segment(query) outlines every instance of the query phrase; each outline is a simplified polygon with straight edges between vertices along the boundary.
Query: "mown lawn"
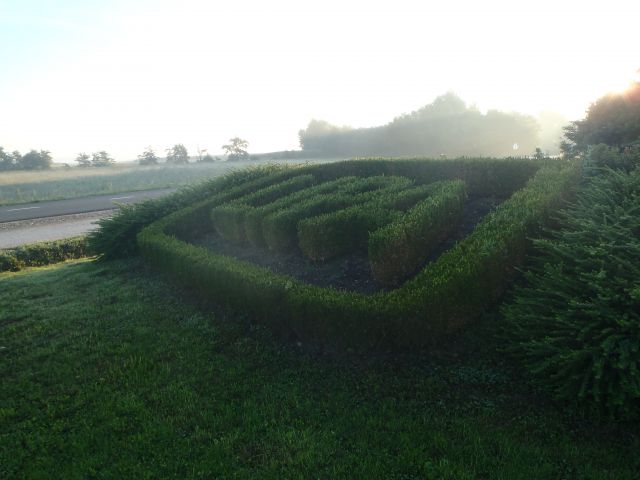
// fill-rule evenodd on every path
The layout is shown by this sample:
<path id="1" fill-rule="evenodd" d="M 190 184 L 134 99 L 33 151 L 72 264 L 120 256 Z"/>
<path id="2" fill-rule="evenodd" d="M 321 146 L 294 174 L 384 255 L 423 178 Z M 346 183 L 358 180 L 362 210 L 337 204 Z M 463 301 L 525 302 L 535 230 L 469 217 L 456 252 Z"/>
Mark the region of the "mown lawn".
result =
<path id="1" fill-rule="evenodd" d="M 496 351 L 499 341 L 494 339 L 495 318 L 489 318 L 435 355 L 381 357 L 365 359 L 311 355 L 272 339 L 263 329 L 249 327 L 245 319 L 222 312 L 209 313 L 135 260 L 108 263 L 82 262 L 0 276 L 0 478 L 359 478 L 410 479 L 636 479 L 640 470 L 640 440 L 637 426 L 600 426 L 574 418 L 539 394 Z"/>

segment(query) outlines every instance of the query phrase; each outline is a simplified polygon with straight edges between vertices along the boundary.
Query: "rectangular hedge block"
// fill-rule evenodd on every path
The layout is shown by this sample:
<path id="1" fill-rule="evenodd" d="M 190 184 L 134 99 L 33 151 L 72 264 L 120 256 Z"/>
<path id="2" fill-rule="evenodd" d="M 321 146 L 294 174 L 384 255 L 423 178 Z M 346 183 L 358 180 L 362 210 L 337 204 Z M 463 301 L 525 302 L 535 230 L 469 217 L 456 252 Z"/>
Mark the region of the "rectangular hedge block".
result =
<path id="1" fill-rule="evenodd" d="M 264 239 L 269 249 L 279 251 L 284 251 L 293 248 L 297 245 L 297 237 L 298 223 L 306 218 L 341 209 L 351 205 L 356 205 L 370 201 L 389 192 L 397 192 L 405 189 L 411 185 L 411 181 L 402 177 L 372 177 L 360 180 L 362 187 L 361 193 L 351 194 L 340 192 L 315 196 L 283 210 L 276 211 L 263 219 L 262 226 Z"/>
<path id="2" fill-rule="evenodd" d="M 439 182 L 428 185 L 423 185 L 399 192 L 393 191 L 368 202 L 303 220 L 298 224 L 298 233 L 299 247 L 305 256 L 314 261 L 324 261 L 357 249 L 366 247 L 369 235 L 373 231 L 385 225 L 398 216 L 400 212 L 406 210 L 420 200 L 425 198 L 438 188 Z"/>
<path id="3" fill-rule="evenodd" d="M 369 258 L 374 276 L 380 282 L 385 285 L 397 285 L 416 270 L 431 254 L 435 247 L 443 241 L 454 227 L 458 224 L 467 199 L 465 184 L 460 180 L 440 183 L 436 191 L 394 221 L 378 229 L 368 237 Z"/>

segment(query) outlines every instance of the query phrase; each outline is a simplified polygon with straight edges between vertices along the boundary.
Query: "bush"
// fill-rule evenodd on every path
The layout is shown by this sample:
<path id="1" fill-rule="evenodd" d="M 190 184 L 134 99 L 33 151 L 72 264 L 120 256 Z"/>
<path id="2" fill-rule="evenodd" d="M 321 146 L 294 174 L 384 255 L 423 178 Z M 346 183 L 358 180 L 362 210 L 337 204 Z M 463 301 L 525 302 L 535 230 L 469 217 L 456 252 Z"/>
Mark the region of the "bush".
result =
<path id="1" fill-rule="evenodd" d="M 244 215 L 254 207 L 267 204 L 311 185 L 314 179 L 312 175 L 300 175 L 265 187 L 237 198 L 233 201 L 225 204 L 214 207 L 211 212 L 211 219 L 218 234 L 227 240 L 242 244 L 245 240 Z"/>
<path id="2" fill-rule="evenodd" d="M 507 336 L 514 341 L 509 351 L 523 362 L 556 397 L 573 402 L 589 410 L 621 417 L 637 417 L 640 410 L 640 170 L 636 169 L 629 174 L 609 170 L 599 177 L 593 178 L 574 204 L 562 213 L 565 228 L 535 242 L 536 252 L 531 269 L 525 274 L 528 285 L 516 290 L 514 301 L 504 308 Z"/>
<path id="3" fill-rule="evenodd" d="M 304 255 L 314 261 L 324 261 L 367 245 L 369 233 L 388 223 L 402 211 L 407 209 L 421 199 L 429 195 L 436 184 L 424 185 L 399 192 L 395 191 L 389 192 L 368 202 L 343 209 L 302 220 L 298 226 L 298 233 L 299 247 Z"/>
<path id="4" fill-rule="evenodd" d="M 241 196 L 257 188 L 273 183 L 274 178 L 286 178 L 295 169 L 287 169 L 276 165 L 236 171 L 222 177 L 207 181 L 194 186 L 184 188 L 169 196 L 132 205 L 124 205 L 112 218 L 98 220 L 99 228 L 88 234 L 87 238 L 89 249 L 101 259 L 112 259 L 129 257 L 137 255 L 138 251 L 136 236 L 144 227 L 165 216 L 180 209 L 206 199 L 217 193 L 221 195 L 216 199 L 220 203 Z"/>
<path id="5" fill-rule="evenodd" d="M 283 210 L 276 211 L 263 219 L 262 225 L 264 238 L 267 245 L 271 250 L 283 251 L 296 246 L 298 225 L 301 220 L 321 214 L 341 209 L 351 205 L 356 205 L 369 202 L 384 194 L 401 191 L 410 185 L 411 181 L 402 177 L 384 177 L 370 177 L 359 181 L 364 191 L 355 195 L 344 193 L 326 194 L 308 198 L 307 200 Z"/>
<path id="6" fill-rule="evenodd" d="M 262 222 L 264 217 L 279 210 L 285 209 L 302 202 L 312 197 L 333 193 L 360 193 L 358 189 L 365 188 L 366 184 L 356 177 L 349 176 L 325 182 L 282 198 L 263 206 L 247 210 L 244 214 L 244 225 L 246 238 L 252 245 L 261 247 L 266 245 L 262 232 Z"/>
<path id="7" fill-rule="evenodd" d="M 429 257 L 437 245 L 446 239 L 451 230 L 458 224 L 467 199 L 465 185 L 461 180 L 440 183 L 437 188 L 429 197 L 422 201 L 391 223 L 372 232 L 368 239 L 369 258 L 374 276 L 380 282 L 386 285 L 396 285 L 418 269 L 421 264 Z"/>
<path id="8" fill-rule="evenodd" d="M 32 267 L 43 266 L 71 259 L 76 259 L 84 257 L 88 255 L 87 243 L 85 237 L 76 237 L 57 241 L 44 242 L 8 249 L 0 250 L 0 272 L 7 271 L 18 271 L 26 267 Z"/>
<path id="9" fill-rule="evenodd" d="M 539 169 L 526 185 L 481 222 L 471 235 L 431 263 L 417 275 L 396 290 L 368 295 L 320 287 L 300 282 L 291 277 L 187 243 L 184 239 L 192 226 L 212 225 L 207 221 L 211 205 L 206 201 L 178 211 L 148 226 L 137 236 L 140 249 L 147 260 L 201 297 L 246 312 L 254 321 L 267 323 L 279 334 L 324 348 L 387 349 L 414 349 L 432 345 L 477 317 L 494 303 L 511 281 L 528 245 L 527 239 L 560 203 L 578 178 L 576 163 L 536 163 L 520 163 L 520 168 L 535 166 Z M 407 171 L 420 167 L 415 161 L 376 161 L 370 165 L 363 161 L 346 162 L 340 167 L 330 165 L 308 169 L 322 181 L 336 178 L 336 173 L 353 174 L 359 170 L 391 175 L 390 170 Z M 486 161 L 493 176 L 491 190 L 471 183 L 473 191 L 495 191 L 520 182 L 508 177 L 515 170 L 506 162 Z M 428 172 L 438 172 L 441 180 L 449 167 L 450 178 L 456 178 L 465 162 L 443 161 L 424 161 L 423 168 Z M 427 174 L 422 170 L 416 177 L 428 184 Z M 476 161 L 471 170 L 478 172 L 483 161 Z M 497 165 L 505 165 L 502 178 Z"/>
<path id="10" fill-rule="evenodd" d="M 608 146 L 604 144 L 599 144 L 591 147 L 586 157 L 585 165 L 587 169 L 596 169 L 589 172 L 593 174 L 597 174 L 599 170 L 606 167 L 628 171 L 640 165 L 640 146 L 630 146 L 622 148 Z"/>

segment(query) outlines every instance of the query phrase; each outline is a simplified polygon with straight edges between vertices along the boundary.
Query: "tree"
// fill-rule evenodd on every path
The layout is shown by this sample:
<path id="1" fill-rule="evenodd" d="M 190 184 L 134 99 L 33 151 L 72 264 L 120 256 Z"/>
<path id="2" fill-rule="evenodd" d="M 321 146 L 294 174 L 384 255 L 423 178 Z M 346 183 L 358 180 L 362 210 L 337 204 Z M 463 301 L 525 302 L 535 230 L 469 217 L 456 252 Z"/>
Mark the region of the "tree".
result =
<path id="1" fill-rule="evenodd" d="M 100 151 L 92 153 L 92 158 L 91 162 L 93 167 L 103 167 L 112 165 L 116 162 L 112 159 L 106 151 Z"/>
<path id="2" fill-rule="evenodd" d="M 229 140 L 230 143 L 222 146 L 222 148 L 227 156 L 227 160 L 233 161 L 238 160 L 247 159 L 249 155 L 246 149 L 248 148 L 249 142 L 245 140 L 238 137 L 234 137 Z"/>
<path id="3" fill-rule="evenodd" d="M 31 170 L 36 170 L 47 169 L 51 168 L 52 158 L 49 151 L 40 150 L 39 152 L 35 150 L 32 150 L 20 158 L 18 165 L 20 169 Z"/>
<path id="4" fill-rule="evenodd" d="M 153 149 L 149 146 L 142 154 L 138 155 L 139 165 L 156 165 L 159 159 L 156 155 Z"/>
<path id="5" fill-rule="evenodd" d="M 5 152 L 3 147 L 0 146 L 0 171 L 4 171 L 13 170 L 15 167 L 13 160 L 13 156 L 10 154 Z"/>
<path id="6" fill-rule="evenodd" d="M 87 154 L 83 152 L 78 154 L 75 160 L 78 164 L 79 167 L 90 167 L 91 165 L 91 157 Z"/>
<path id="7" fill-rule="evenodd" d="M 171 148 L 166 150 L 167 156 L 167 163 L 180 164 L 189 164 L 189 157 L 188 152 L 186 148 L 183 144 L 176 144 Z"/>
<path id="8" fill-rule="evenodd" d="M 312 120 L 306 129 L 299 131 L 300 145 L 305 152 L 323 156 L 452 156 L 513 156 L 513 144 L 519 144 L 521 151 L 532 151 L 539 143 L 539 125 L 535 118 L 522 114 L 492 110 L 483 115 L 474 105 L 467 106 L 464 101 L 451 92 L 438 97 L 431 103 L 415 111 L 398 117 L 387 124 L 369 128 L 352 128 L 335 126 L 320 120 Z"/>
<path id="9" fill-rule="evenodd" d="M 0 171 L 14 170 L 23 168 L 21 165 L 22 155 L 17 150 L 10 153 L 5 152 L 3 147 L 0 147 Z"/>
<path id="10" fill-rule="evenodd" d="M 564 153 L 570 155 L 581 155 L 586 154 L 592 145 L 603 144 L 613 147 L 623 148 L 640 140 L 640 82 L 634 82 L 627 90 L 621 93 L 607 94 L 599 99 L 590 106 L 584 119 L 572 122 L 563 130 L 566 140 L 562 142 L 561 148 Z"/>

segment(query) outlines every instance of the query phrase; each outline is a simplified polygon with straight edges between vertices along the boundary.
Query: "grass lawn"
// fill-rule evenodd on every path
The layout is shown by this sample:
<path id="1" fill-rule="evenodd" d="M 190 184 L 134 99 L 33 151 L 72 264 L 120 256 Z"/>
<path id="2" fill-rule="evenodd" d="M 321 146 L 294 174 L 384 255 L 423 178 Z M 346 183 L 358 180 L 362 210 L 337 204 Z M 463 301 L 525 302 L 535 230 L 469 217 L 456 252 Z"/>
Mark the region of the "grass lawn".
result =
<path id="1" fill-rule="evenodd" d="M 640 470 L 640 441 L 637 426 L 598 426 L 572 417 L 537 393 L 498 355 L 490 318 L 435 355 L 366 359 L 313 356 L 272 339 L 262 328 L 248 326 L 246 320 L 221 311 L 210 313 L 190 301 L 184 294 L 135 260 L 99 264 L 85 261 L 0 276 L 0 478 L 136 478 L 236 478 L 533 479 L 636 479 Z"/>

